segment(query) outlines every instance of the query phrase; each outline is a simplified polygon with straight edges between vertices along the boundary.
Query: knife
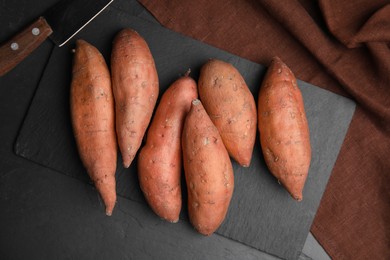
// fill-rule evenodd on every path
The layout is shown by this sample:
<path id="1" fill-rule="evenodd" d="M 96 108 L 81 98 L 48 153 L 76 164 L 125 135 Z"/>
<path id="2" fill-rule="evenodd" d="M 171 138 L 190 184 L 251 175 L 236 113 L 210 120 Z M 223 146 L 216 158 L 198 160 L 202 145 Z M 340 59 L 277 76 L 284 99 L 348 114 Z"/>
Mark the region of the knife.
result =
<path id="1" fill-rule="evenodd" d="M 44 14 L 23 30 L 4 43 L 0 47 L 0 76 L 4 75 L 11 70 L 39 46 L 49 37 L 56 45 L 60 47 L 64 45 L 115 0 L 61 0 L 51 8 Z"/>

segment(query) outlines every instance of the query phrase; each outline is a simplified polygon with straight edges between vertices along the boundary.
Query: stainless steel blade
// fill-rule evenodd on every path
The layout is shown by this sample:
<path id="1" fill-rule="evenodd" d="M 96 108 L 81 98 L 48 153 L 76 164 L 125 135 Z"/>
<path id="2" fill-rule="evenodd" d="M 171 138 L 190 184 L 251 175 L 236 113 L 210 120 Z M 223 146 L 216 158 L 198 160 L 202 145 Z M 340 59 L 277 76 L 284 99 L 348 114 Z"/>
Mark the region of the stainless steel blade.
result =
<path id="1" fill-rule="evenodd" d="M 54 42 L 54 43 L 60 47 L 66 43 L 113 2 L 115 0 L 61 0 L 60 2 L 51 8 L 43 15 L 54 32 L 48 37 Z"/>

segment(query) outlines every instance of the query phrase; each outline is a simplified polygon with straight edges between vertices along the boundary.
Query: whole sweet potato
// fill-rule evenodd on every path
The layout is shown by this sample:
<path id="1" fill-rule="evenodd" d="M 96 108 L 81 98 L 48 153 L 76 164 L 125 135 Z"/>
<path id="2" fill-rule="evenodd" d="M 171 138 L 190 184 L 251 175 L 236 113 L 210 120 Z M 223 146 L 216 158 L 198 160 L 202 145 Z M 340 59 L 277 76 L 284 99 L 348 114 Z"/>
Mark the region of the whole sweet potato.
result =
<path id="1" fill-rule="evenodd" d="M 234 186 L 234 179 L 231 161 L 228 153 L 222 141 L 220 134 L 204 109 L 200 100 L 194 100 L 185 121 L 182 137 L 183 159 L 184 169 L 188 194 L 188 209 L 190 221 L 197 231 L 205 235 L 211 235 L 220 225 L 223 221 L 225 217 L 232 197 Z"/>
<path id="2" fill-rule="evenodd" d="M 253 96 L 240 73 L 234 66 L 229 63 L 214 59 L 212 59 L 202 66 L 198 86 L 200 98 L 205 109 L 213 122 L 218 129 L 226 148 L 229 153 L 241 166 L 248 167 L 251 161 L 257 130 L 257 113 L 255 101 Z"/>
<path id="3" fill-rule="evenodd" d="M 185 117 L 190 109 L 192 100 L 197 98 L 197 87 L 196 83 L 193 79 L 186 75 L 175 81 L 165 92 L 162 96 L 155 113 L 147 133 L 146 143 L 140 151 L 138 159 L 138 175 L 141 189 L 148 203 L 155 213 L 162 218 L 170 222 L 178 222 L 182 204 L 181 187 L 182 154 L 181 141 L 181 136 Z"/>
<path id="4" fill-rule="evenodd" d="M 122 29 L 116 36 L 113 43 L 111 58 L 111 69 L 113 89 L 115 100 L 116 122 L 116 128 L 119 147 L 122 155 L 124 167 L 129 167 L 141 145 L 143 137 L 150 122 L 159 92 L 159 86 L 158 77 L 153 57 L 145 40 L 135 31 L 131 29 Z"/>
<path id="5" fill-rule="evenodd" d="M 309 129 L 304 108 L 303 98 L 297 84 L 296 78 L 288 67 L 276 56 L 271 62 L 261 86 L 258 99 L 258 126 L 260 134 L 260 142 L 267 166 L 273 175 L 278 179 L 295 200 L 302 200 L 302 193 L 309 169 L 311 158 L 311 151 Z"/>
<path id="6" fill-rule="evenodd" d="M 116 200 L 116 184 L 115 177 L 117 157 L 117 146 L 114 122 L 114 100 L 112 92 L 109 70 L 103 57 L 95 47 L 88 43 L 82 40 L 77 40 L 73 63 L 71 87 L 70 99 L 71 115 L 73 130 L 79 154 L 82 162 L 100 194 L 106 206 L 106 214 L 111 216 Z"/>

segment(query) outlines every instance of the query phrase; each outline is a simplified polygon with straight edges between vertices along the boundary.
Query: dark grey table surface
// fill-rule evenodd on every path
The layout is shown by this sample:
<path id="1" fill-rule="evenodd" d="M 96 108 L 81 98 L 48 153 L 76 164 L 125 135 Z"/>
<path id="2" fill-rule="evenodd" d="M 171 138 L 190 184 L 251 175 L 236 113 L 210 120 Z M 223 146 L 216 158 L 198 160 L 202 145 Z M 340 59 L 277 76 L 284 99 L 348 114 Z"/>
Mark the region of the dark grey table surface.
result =
<path id="1" fill-rule="evenodd" d="M 119 197 L 119 205 L 114 216 L 108 219 L 101 212 L 101 206 L 94 190 L 89 184 L 62 174 L 15 155 L 14 144 L 46 65 L 54 46 L 48 39 L 31 55 L 8 74 L 0 78 L 0 143 L 4 144 L 0 147 L 0 206 L 2 210 L 0 216 L 0 255 L 8 259 L 50 259 L 55 258 L 88 259 L 108 259 L 114 256 L 120 259 L 275 259 L 277 258 L 217 234 L 206 239 L 200 236 L 194 236 L 192 228 L 186 223 L 179 223 L 175 225 L 167 225 L 151 215 L 146 205 Z M 3 42 L 41 14 L 58 0 L 22 1 L 0 0 L 0 42 Z M 299 259 L 330 259 L 310 233 Z M 131 14 L 152 21 L 151 15 L 135 1 L 128 1 L 131 8 Z"/>

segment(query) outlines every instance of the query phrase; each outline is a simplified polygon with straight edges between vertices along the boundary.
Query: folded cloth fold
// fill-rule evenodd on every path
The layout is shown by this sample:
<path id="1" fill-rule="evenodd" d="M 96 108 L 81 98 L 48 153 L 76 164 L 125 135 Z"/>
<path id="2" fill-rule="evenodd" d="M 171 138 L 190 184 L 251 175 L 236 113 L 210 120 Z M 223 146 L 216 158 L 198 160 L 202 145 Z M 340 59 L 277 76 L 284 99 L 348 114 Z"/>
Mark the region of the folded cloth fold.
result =
<path id="1" fill-rule="evenodd" d="M 318 2 L 323 14 L 323 16 L 331 33 L 341 42 L 349 48 L 360 47 L 365 43 L 374 42 L 390 43 L 390 3 L 387 1 L 379 0 L 354 2 L 350 1 L 322 0 Z"/>

